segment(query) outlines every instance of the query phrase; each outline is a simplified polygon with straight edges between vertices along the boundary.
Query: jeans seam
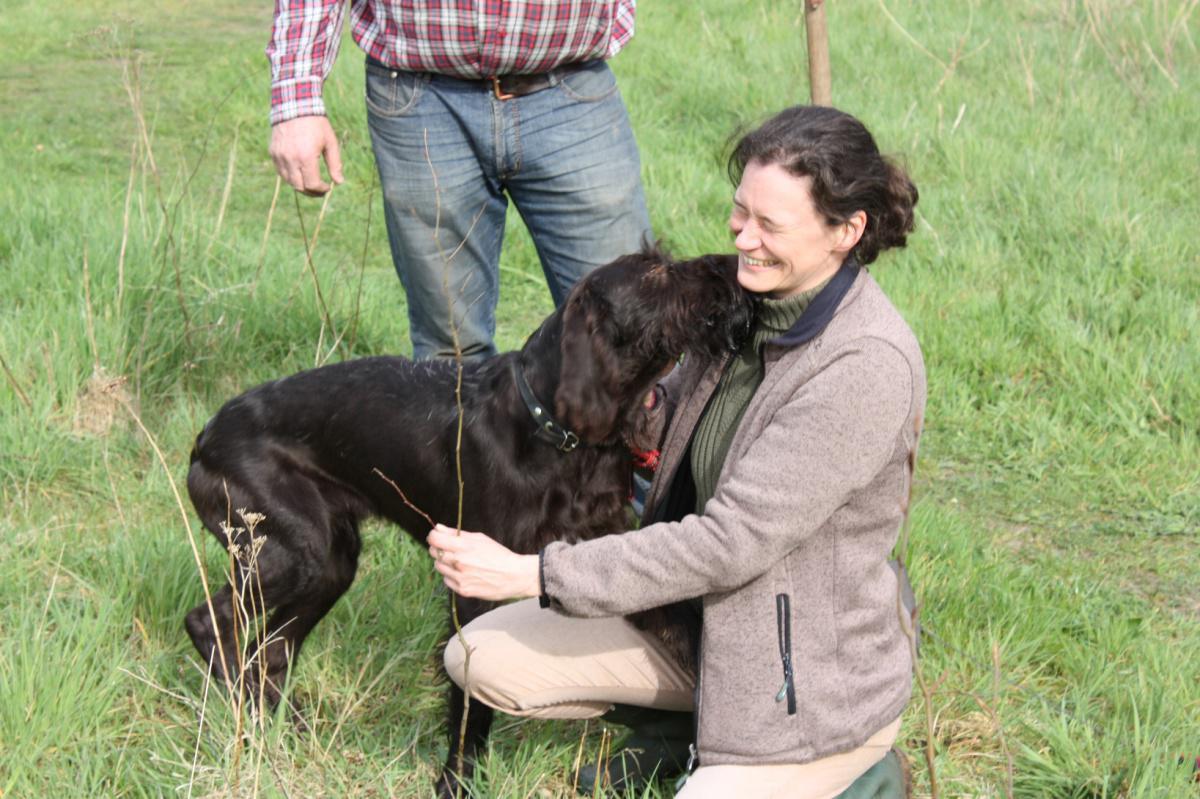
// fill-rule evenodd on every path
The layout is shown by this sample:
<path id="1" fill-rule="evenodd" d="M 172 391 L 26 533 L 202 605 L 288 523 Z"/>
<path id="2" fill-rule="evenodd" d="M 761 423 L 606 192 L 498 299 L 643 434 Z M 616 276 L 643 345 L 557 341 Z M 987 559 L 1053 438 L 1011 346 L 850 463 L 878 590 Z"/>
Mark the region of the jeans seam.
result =
<path id="1" fill-rule="evenodd" d="M 520 103 L 514 103 L 511 108 L 512 112 L 513 150 L 512 169 L 508 174 L 513 175 L 520 172 L 523 164 L 523 156 L 521 134 Z"/>
<path id="2" fill-rule="evenodd" d="M 505 150 L 504 141 L 504 102 L 494 98 L 490 98 L 490 108 L 492 113 L 493 141 L 492 165 L 498 180 L 502 185 L 507 171 L 504 167 L 504 154 Z"/>

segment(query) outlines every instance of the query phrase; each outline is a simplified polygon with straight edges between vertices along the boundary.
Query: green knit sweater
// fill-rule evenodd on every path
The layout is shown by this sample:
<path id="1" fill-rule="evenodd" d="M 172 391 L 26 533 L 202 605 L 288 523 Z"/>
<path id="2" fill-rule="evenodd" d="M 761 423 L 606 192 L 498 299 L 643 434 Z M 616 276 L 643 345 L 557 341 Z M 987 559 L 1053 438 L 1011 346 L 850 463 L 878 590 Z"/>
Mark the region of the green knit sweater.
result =
<path id="1" fill-rule="evenodd" d="M 763 299 L 750 336 L 728 365 L 695 431 L 691 451 L 691 468 L 696 491 L 696 513 L 702 513 L 704 506 L 712 496 L 724 461 L 735 432 L 754 393 L 763 380 L 764 373 L 762 350 L 766 342 L 780 336 L 792 327 L 817 293 L 824 287 L 824 283 L 811 290 L 781 300 Z"/>

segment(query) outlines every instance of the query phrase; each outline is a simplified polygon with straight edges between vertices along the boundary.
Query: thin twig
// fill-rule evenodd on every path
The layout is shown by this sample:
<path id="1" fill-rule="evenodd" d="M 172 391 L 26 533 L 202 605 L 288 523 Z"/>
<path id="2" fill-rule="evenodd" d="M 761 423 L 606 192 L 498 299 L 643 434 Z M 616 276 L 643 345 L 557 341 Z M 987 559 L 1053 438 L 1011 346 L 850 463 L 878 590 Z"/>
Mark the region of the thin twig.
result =
<path id="1" fill-rule="evenodd" d="M 216 641 L 217 654 L 223 667 L 226 663 L 216 614 L 202 556 L 180 493 L 165 458 L 154 437 L 146 427 L 140 416 L 128 401 L 115 388 L 124 382 L 124 378 L 113 381 L 106 390 L 112 392 L 114 396 L 130 415 L 145 436 L 166 476 L 184 525 L 192 553 L 199 570 L 207 608 L 213 624 Z M 224 677 L 228 688 L 232 693 L 233 687 L 227 672 Z"/>
<path id="2" fill-rule="evenodd" d="M 310 240 L 307 234 L 303 215 L 299 200 L 299 192 L 294 192 L 293 197 L 298 220 L 305 249 L 305 262 L 314 286 L 314 290 L 322 320 L 322 334 L 327 327 L 333 335 L 337 336 L 337 332 L 333 322 L 321 288 L 312 253 L 315 248 L 321 224 L 328 202 L 329 194 L 327 194 L 319 215 L 316 227 Z M 317 366 L 321 366 L 319 356 Z"/>
<path id="3" fill-rule="evenodd" d="M 454 311 L 454 297 L 450 294 L 449 279 L 449 261 L 441 245 L 440 230 L 441 204 L 438 176 L 430 155 L 427 128 L 423 132 L 425 158 L 430 170 L 434 186 L 435 210 L 434 242 L 438 249 L 442 264 L 442 286 L 447 305 L 455 356 L 456 374 L 455 394 L 456 412 L 456 432 L 455 457 L 457 489 L 456 535 L 461 535 L 464 493 L 461 450 L 464 415 L 462 401 L 463 356 L 458 324 Z M 470 708 L 470 665 L 472 652 L 466 641 L 459 618 L 457 596 L 451 591 L 451 611 L 452 621 L 460 644 L 464 650 L 463 710 L 459 733 L 455 770 L 461 776 L 463 772 L 463 755 Z M 462 795 L 461 781 L 457 781 L 456 793 Z M 456 248 L 455 253 L 465 242 L 465 238 Z"/>
<path id="4" fill-rule="evenodd" d="M 185 341 L 190 343 L 191 325 L 190 315 L 183 295 L 181 270 L 178 259 L 179 244 L 175 241 L 174 228 L 174 213 L 168 209 L 163 187 L 161 174 L 154 158 L 149 129 L 146 122 L 142 101 L 140 77 L 141 59 L 134 60 L 126 57 L 123 64 L 123 81 L 139 131 L 144 155 L 149 166 L 167 238 L 162 251 L 161 264 L 165 268 L 170 253 L 174 256 L 170 261 L 174 268 L 176 295 L 179 303 Z M 181 200 L 187 188 L 190 178 L 179 195 Z"/>
<path id="5" fill-rule="evenodd" d="M 571 794 L 575 795 L 578 788 L 578 782 L 582 759 L 583 752 L 588 730 L 588 720 L 585 718 L 576 754 L 572 767 L 571 782 Z"/>
<path id="6" fill-rule="evenodd" d="M 368 653 L 349 693 L 356 698 L 344 707 L 338 715 L 338 719 L 328 739 L 328 745 L 324 747 L 325 757 L 329 756 L 342 728 L 351 715 L 369 698 L 380 681 L 387 675 L 403 655 L 398 654 L 389 659 L 367 685 L 363 689 L 359 687 L 370 663 L 370 653 Z"/>
<path id="7" fill-rule="evenodd" d="M 1149 43 L 1143 40 L 1143 45 L 1146 52 L 1152 63 L 1158 68 L 1161 73 L 1170 83 L 1175 91 L 1181 87 L 1179 83 L 1164 64 L 1158 59 Z"/>
<path id="8" fill-rule="evenodd" d="M 267 758 L 268 764 L 276 778 L 276 785 L 285 798 L 283 799 L 290 799 L 290 796 L 284 784 L 284 781 L 273 761 L 269 758 Z"/>
<path id="9" fill-rule="evenodd" d="M 411 502 L 405 493 L 392 479 L 388 477 L 376 467 L 372 471 L 389 484 L 398 494 L 406 506 L 424 518 L 428 523 L 431 529 L 437 525 L 431 516 Z"/>
<path id="10" fill-rule="evenodd" d="M 370 189 L 367 193 L 367 212 L 364 227 L 363 247 L 360 259 L 358 277 L 350 322 L 350 330 L 347 339 L 348 350 L 352 352 L 356 343 L 365 273 L 365 269 L 369 251 L 373 205 L 373 197 L 377 178 L 377 174 L 373 169 Z"/>
<path id="11" fill-rule="evenodd" d="M 206 670 L 200 710 L 199 723 L 197 731 L 192 764 L 190 771 L 186 797 L 191 799 L 199 756 L 200 747 L 206 714 L 207 702 L 213 664 L 210 662 Z"/>
<path id="12" fill-rule="evenodd" d="M 178 701 L 186 705 L 193 705 L 195 701 L 184 695 L 173 691 L 158 683 L 157 683 L 145 676 L 137 674 L 123 667 L 116 667 L 118 671 L 142 683 L 160 693 Z"/>
<path id="13" fill-rule="evenodd" d="M 128 524 L 119 495 L 113 479 L 112 470 L 109 461 L 109 449 L 107 436 L 105 437 L 102 451 L 102 455 L 105 467 L 105 471 L 119 519 L 122 527 L 127 528 Z"/>
<path id="14" fill-rule="evenodd" d="M 594 777 L 593 792 L 593 797 L 600 797 L 602 788 L 607 787 L 605 783 L 609 779 L 608 771 L 604 766 L 611 754 L 611 730 L 607 727 L 603 727 L 598 752 L 596 773 Z"/>
<path id="15" fill-rule="evenodd" d="M 93 359 L 93 374 L 98 373 L 100 369 L 100 362 L 96 338 L 90 287 L 90 275 L 87 245 L 86 241 L 83 248 L 82 264 L 85 304 L 85 327 Z"/>
<path id="16" fill-rule="evenodd" d="M 883 0 L 878 0 L 878 4 L 885 15 L 900 32 L 906 38 L 919 50 L 939 64 L 945 70 L 949 70 L 950 66 L 922 44 L 910 33 L 905 28 L 892 14 Z"/>
<path id="17" fill-rule="evenodd" d="M 1006 740 L 1000 720 L 998 709 L 988 709 L 996 728 L 996 733 L 1006 760 L 1006 776 L 1005 793 L 1006 799 L 1013 799 L 1014 793 L 1014 761 Z M 1001 677 L 1000 654 L 999 644 L 994 642 L 992 651 L 993 669 L 993 701 L 996 707 L 999 707 L 1001 695 L 1000 690 Z"/>
<path id="18" fill-rule="evenodd" d="M 130 169 L 124 206 L 122 233 L 117 270 L 117 289 L 116 304 L 119 313 L 122 307 L 124 288 L 124 269 L 129 233 L 131 206 L 136 168 L 137 139 L 131 141 Z"/>
<path id="19" fill-rule="evenodd" d="M 32 410 L 32 405 L 31 401 L 10 369 L 2 355 L 0 355 L 0 365 L 15 392 L 25 406 L 27 410 Z"/>
<path id="20" fill-rule="evenodd" d="M 1025 76 L 1026 89 L 1031 109 L 1035 103 L 1035 93 L 1036 85 L 1030 62 L 1026 55 L 1024 43 L 1019 33 L 1016 36 L 1018 54 Z"/>
<path id="21" fill-rule="evenodd" d="M 914 673 L 924 701 L 925 721 L 926 729 L 924 753 L 930 784 L 930 796 L 934 799 L 938 799 L 939 793 L 934 762 L 935 753 L 934 748 L 935 725 L 933 711 L 933 691 L 928 684 L 924 676 L 923 670 L 917 659 L 917 649 L 915 633 L 915 626 L 919 621 L 920 607 L 912 612 L 912 623 L 906 630 L 909 641 Z"/>
<path id="22" fill-rule="evenodd" d="M 282 186 L 282 178 L 277 175 L 275 187 L 260 246 L 258 261 L 250 292 L 251 300 L 255 296 L 265 262 L 267 245 L 275 211 Z"/>
<path id="23" fill-rule="evenodd" d="M 214 230 L 204 254 L 206 258 L 220 235 L 232 189 L 235 172 L 240 133 L 240 129 L 235 129 L 235 134 L 228 162 L 226 180 L 220 203 L 216 222 Z"/>
<path id="24" fill-rule="evenodd" d="M 249 626 L 241 596 L 237 572 L 235 534 L 232 522 L 232 501 L 229 493 L 227 481 L 223 478 L 222 483 L 226 500 L 227 511 L 224 529 L 226 536 L 226 548 L 230 563 L 228 581 L 231 591 L 231 606 L 234 612 L 234 620 L 232 625 L 233 647 L 237 662 L 235 666 L 238 675 L 236 683 L 238 689 L 234 699 L 235 721 L 233 760 L 230 770 L 231 794 L 236 796 L 238 792 L 240 758 L 242 749 L 245 694 L 245 655 L 243 637 L 239 635 L 241 625 Z"/>

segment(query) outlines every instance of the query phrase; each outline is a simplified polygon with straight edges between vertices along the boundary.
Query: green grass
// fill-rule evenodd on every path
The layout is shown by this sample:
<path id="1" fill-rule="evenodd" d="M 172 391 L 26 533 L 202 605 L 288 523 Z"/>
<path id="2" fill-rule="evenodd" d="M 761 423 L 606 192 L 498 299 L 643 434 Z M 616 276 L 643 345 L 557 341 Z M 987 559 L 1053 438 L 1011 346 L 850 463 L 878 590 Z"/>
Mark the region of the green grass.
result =
<path id="1" fill-rule="evenodd" d="M 381 526 L 370 526 L 360 579 L 308 642 L 294 683 L 313 730 L 299 737 L 286 722 L 254 725 L 239 748 L 235 715 L 205 679 L 180 623 L 202 592 L 172 484 L 184 476 L 192 436 L 224 399 L 256 382 L 334 358 L 409 350 L 403 296 L 389 260 L 361 101 L 362 67 L 349 42 L 326 90 L 349 181 L 323 203 L 281 192 L 267 231 L 276 182 L 265 148 L 267 7 L 211 0 L 188 3 L 79 1 L 70 8 L 12 0 L 0 15 L 0 160 L 0 359 L 0 796 L 423 796 L 443 756 L 443 595 L 420 549 Z M 1200 68 L 1195 0 L 1020 0 L 1010 3 L 847 0 L 829 5 L 835 102 L 867 121 L 885 150 L 902 156 L 921 189 L 920 224 L 908 250 L 886 257 L 874 272 L 919 335 L 928 361 L 930 399 L 919 469 L 910 563 L 928 630 L 920 662 L 931 687 L 932 730 L 919 692 L 906 715 L 901 741 L 914 757 L 917 795 L 931 793 L 924 745 L 931 740 L 941 796 L 1005 796 L 1009 761 L 1016 797 L 1200 797 L 1179 757 L 1200 755 L 1200 377 L 1200 252 L 1193 229 L 1200 214 Z M 681 254 L 728 249 L 723 148 L 731 132 L 807 95 L 798 2 L 642 2 L 636 39 L 614 62 L 639 137 L 654 228 Z M 484 796 L 564 795 L 584 725 L 500 721 L 478 782 Z M 503 262 L 499 344 L 514 348 L 551 307 L 532 246 L 514 215 Z M 101 390 L 105 376 L 125 378 L 120 388 L 165 453 L 169 476 L 123 406 Z M 312 260 L 328 313 L 319 308 L 301 237 L 321 225 Z M 209 573 L 221 569 L 221 552 L 204 540 Z M 599 748 L 598 724 L 581 739 L 586 753 Z"/>

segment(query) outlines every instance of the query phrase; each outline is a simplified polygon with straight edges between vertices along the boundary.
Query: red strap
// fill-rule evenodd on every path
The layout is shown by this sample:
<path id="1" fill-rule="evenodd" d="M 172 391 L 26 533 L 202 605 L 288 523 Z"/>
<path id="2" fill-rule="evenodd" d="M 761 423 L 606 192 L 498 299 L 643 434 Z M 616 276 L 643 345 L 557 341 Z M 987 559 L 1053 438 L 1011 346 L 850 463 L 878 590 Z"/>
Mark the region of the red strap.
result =
<path id="1" fill-rule="evenodd" d="M 656 471 L 658 467 L 660 458 L 660 451 L 656 449 L 647 451 L 637 450 L 631 450 L 635 465 L 639 468 L 644 468 L 652 471 Z"/>

